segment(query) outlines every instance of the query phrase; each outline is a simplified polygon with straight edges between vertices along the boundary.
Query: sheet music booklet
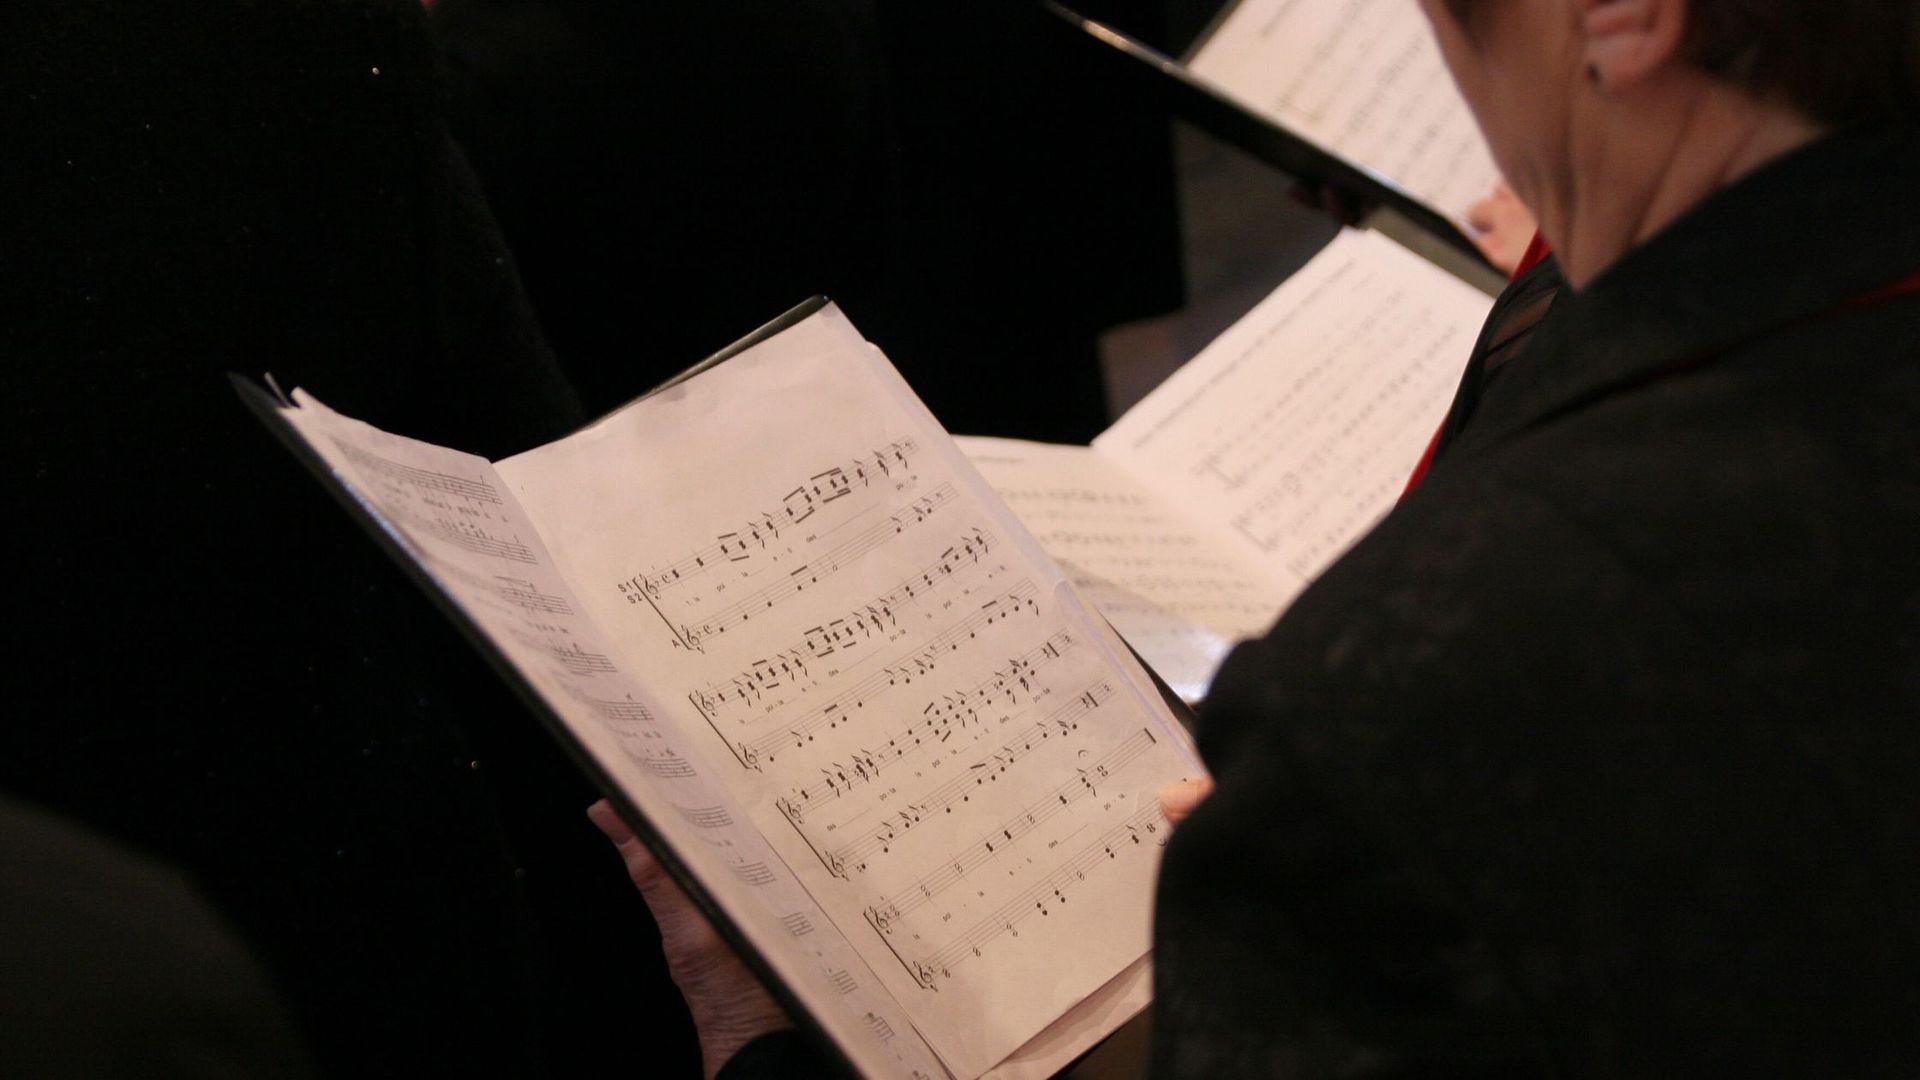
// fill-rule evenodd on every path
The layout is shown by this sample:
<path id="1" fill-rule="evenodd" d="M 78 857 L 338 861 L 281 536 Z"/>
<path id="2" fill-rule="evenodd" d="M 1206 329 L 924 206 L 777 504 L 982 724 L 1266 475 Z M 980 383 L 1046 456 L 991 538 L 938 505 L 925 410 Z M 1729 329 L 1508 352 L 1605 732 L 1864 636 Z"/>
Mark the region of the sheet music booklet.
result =
<path id="1" fill-rule="evenodd" d="M 1424 439 L 1470 345 L 1465 298 L 1387 240 L 1351 233 L 1089 449 L 969 439 L 968 453 L 1043 533 L 1038 543 L 875 348 L 830 303 L 807 304 L 681 379 L 561 440 L 499 462 L 384 432 L 331 410 L 303 391 L 281 398 L 236 378 L 244 398 L 418 580 L 550 727 L 791 1013 L 864 1076 L 929 1079 L 1051 1076 L 1146 1005 L 1152 885 L 1167 832 L 1155 793 L 1202 770 L 1176 715 L 1091 599 L 1150 656 L 1163 639 L 1187 648 L 1198 638 L 1163 592 L 1199 598 L 1187 614 L 1220 636 L 1256 628 L 1271 614 L 1228 598 L 1243 580 L 1276 588 L 1326 562 L 1403 475 L 1404 448 Z M 1253 370 L 1264 350 L 1309 341 L 1283 387 Z M 1259 554 L 1283 570 L 1267 576 L 1249 569 Z M 1041 542 L 1081 568 L 1063 572 Z"/>
<path id="2" fill-rule="evenodd" d="M 1204 127 L 1307 182 L 1331 184 L 1389 206 L 1469 254 L 1478 253 L 1466 236 L 1468 208 L 1492 192 L 1500 174 L 1474 118 L 1451 78 L 1424 15 L 1410 0 L 1230 0 L 1180 60 L 1173 59 L 1141 40 L 1072 11 L 1072 1 L 1045 0 L 1051 10 L 1102 43 L 1157 71 L 1163 88 L 1173 92 L 1175 108 Z"/>

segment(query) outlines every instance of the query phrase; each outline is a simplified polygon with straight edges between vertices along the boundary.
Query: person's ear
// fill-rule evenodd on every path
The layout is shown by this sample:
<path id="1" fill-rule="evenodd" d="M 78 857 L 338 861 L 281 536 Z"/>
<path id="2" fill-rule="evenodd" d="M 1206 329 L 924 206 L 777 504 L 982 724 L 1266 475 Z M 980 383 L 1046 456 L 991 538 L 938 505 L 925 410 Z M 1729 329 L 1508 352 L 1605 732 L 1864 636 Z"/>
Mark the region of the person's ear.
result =
<path id="1" fill-rule="evenodd" d="M 1587 77 L 1601 92 L 1632 90 L 1680 59 L 1688 22 L 1688 0 L 1579 0 Z"/>

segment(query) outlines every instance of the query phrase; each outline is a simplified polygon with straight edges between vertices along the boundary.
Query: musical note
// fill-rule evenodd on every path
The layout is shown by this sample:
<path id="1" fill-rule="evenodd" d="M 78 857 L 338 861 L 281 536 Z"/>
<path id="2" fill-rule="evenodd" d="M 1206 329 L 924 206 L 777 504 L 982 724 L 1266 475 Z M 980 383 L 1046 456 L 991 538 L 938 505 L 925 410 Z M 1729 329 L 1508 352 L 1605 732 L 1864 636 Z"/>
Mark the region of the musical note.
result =
<path id="1" fill-rule="evenodd" d="M 335 437 L 329 440 L 363 473 L 418 494 L 440 494 L 476 503 L 498 506 L 503 502 L 498 492 L 485 480 L 461 476 L 393 461 Z"/>
<path id="2" fill-rule="evenodd" d="M 638 722 L 651 724 L 655 722 L 654 716 L 645 705 L 632 701 L 611 701 L 587 698 L 586 703 L 603 719 L 615 725 Z"/>
<path id="3" fill-rule="evenodd" d="M 525 647 L 545 653 L 561 665 L 568 672 L 577 675 L 615 673 L 618 669 L 607 656 L 586 649 L 580 646 L 560 641 L 516 627 L 511 627 L 508 632 Z"/>
<path id="4" fill-rule="evenodd" d="M 883 766 L 891 765 L 927 747 L 942 745 L 941 736 L 962 720 L 958 714 L 948 713 L 937 716 L 928 711 L 901 732 L 885 740 L 878 750 L 857 750 L 856 759 L 863 767 L 850 771 L 837 760 L 819 768 L 819 779 L 794 789 L 791 794 L 776 801 L 776 806 L 796 826 L 803 822 L 809 810 L 847 794 L 858 782 L 863 783 L 875 778 Z M 1113 693 L 1111 685 L 1103 681 L 1076 695 L 1073 700 L 1023 730 L 1001 750 L 1009 761 L 1036 745 L 1071 735 L 1084 717 L 1102 705 Z M 976 690 L 997 686 L 1005 675 L 997 675 Z M 1046 659 L 1049 654 L 1040 649 L 1037 659 Z"/>
<path id="5" fill-rule="evenodd" d="M 1077 800 L 1098 794 L 1084 776 L 1066 783 L 1012 815 L 911 885 L 876 905 L 876 910 L 884 913 L 891 922 L 910 914 L 1001 852 L 1072 806 Z M 1156 743 L 1150 733 L 1142 729 L 1105 756 L 1098 767 L 1108 776 L 1148 751 Z M 875 856 L 871 833 L 838 854 L 850 869 L 863 872 L 867 860 Z"/>
<path id="6" fill-rule="evenodd" d="M 976 564 L 993 549 L 993 540 L 982 529 L 969 529 L 933 563 L 914 573 L 895 587 L 850 611 L 847 615 L 808 629 L 799 644 L 754 662 L 747 670 L 729 679 L 703 688 L 697 703 L 709 718 L 728 707 L 751 707 L 761 703 L 768 691 L 791 686 L 807 675 L 809 660 L 821 660 L 893 634 L 898 628 L 898 612 L 935 593 L 963 567 Z"/>
<path id="7" fill-rule="evenodd" d="M 502 599 L 529 612 L 562 615 L 570 615 L 574 612 L 565 597 L 542 592 L 533 582 L 512 578 L 495 576 L 496 585 L 491 591 Z"/>
<path id="8" fill-rule="evenodd" d="M 819 507 L 851 493 L 855 486 L 866 487 L 877 481 L 890 480 L 909 469 L 910 457 L 918 451 L 913 439 L 904 439 L 813 476 L 781 498 L 781 507 L 755 514 L 740 529 L 718 536 L 710 545 L 669 564 L 615 585 L 622 595 L 640 594 L 657 599 L 668 591 L 719 566 L 746 561 L 766 549 L 767 542 L 778 538 L 783 528 L 808 519 Z"/>
<path id="9" fill-rule="evenodd" d="M 1066 734 L 1077 728 L 1078 718 L 1091 712 L 1112 695 L 1111 685 L 1103 683 L 1086 691 L 1011 742 L 986 755 L 955 776 L 938 785 L 909 806 L 867 827 L 864 831 L 843 842 L 837 851 L 850 872 L 863 873 L 872 859 L 890 853 L 897 840 L 930 815 L 951 815 L 955 809 L 971 801 L 974 790 L 997 782 L 1014 765 L 1057 734 Z M 1010 842 L 1047 820 L 1092 789 L 1077 777 L 991 831 L 985 839 L 1000 835 Z M 1096 768 L 1117 771 L 1153 744 L 1153 737 L 1143 729 L 1113 751 Z M 915 888 L 923 887 L 929 879 L 922 879 Z M 936 875 L 952 869 L 951 863 Z"/>
<path id="10" fill-rule="evenodd" d="M 1157 804 L 1144 805 L 1122 824 L 1109 830 L 1039 882 L 1028 887 L 927 958 L 906 963 L 921 987 L 936 989 L 940 980 L 952 977 L 953 969 L 969 958 L 982 956 L 985 945 L 1006 934 L 1017 934 L 1018 924 L 1033 916 L 1049 917 L 1054 909 L 1067 903 L 1067 893 L 1124 851 L 1138 848 L 1161 839 L 1160 809 Z"/>
<path id="11" fill-rule="evenodd" d="M 725 807 L 721 806 L 695 808 L 675 807 L 681 818 L 697 828 L 706 829 L 728 828 L 734 824 L 734 820 Z"/>
<path id="12" fill-rule="evenodd" d="M 738 879 L 749 886 L 763 886 L 771 884 L 779 879 L 764 862 L 756 860 L 729 863 L 729 868 Z"/>
<path id="13" fill-rule="evenodd" d="M 685 779 L 695 777 L 697 773 L 688 761 L 669 751 L 643 757 L 640 762 L 647 771 L 657 777 L 664 779 Z"/>
<path id="14" fill-rule="evenodd" d="M 908 686 L 936 670 L 942 658 L 959 651 L 992 626 L 1023 614 L 1035 615 L 1039 611 L 1036 585 L 1026 580 L 999 597 L 982 604 L 970 614 L 886 666 L 871 673 L 829 701 L 770 732 L 740 744 L 739 749 L 749 750 L 760 761 L 770 761 L 778 750 L 806 745 L 822 728 L 833 729 L 853 713 L 896 688 Z M 710 695 L 705 699 L 694 696 L 696 707 L 713 703 Z"/>
<path id="15" fill-rule="evenodd" d="M 677 637 L 686 648 L 701 649 L 704 638 L 725 632 L 782 603 L 801 594 L 892 541 L 899 533 L 922 523 L 958 496 L 951 484 L 943 484 L 904 509 L 870 525 L 834 547 L 768 585 L 703 617 L 676 623 Z"/>

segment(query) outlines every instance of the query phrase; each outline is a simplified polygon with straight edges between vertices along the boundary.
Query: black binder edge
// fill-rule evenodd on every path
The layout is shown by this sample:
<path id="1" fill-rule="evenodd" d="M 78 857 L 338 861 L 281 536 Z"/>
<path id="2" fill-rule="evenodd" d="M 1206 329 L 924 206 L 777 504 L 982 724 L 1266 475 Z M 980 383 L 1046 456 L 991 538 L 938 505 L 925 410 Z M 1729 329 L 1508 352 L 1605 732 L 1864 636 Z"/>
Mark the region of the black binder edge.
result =
<path id="1" fill-rule="evenodd" d="M 1181 66 L 1190 66 L 1192 62 L 1241 4 L 1243 0 L 1228 0 L 1210 17 L 1191 43 L 1182 51 L 1178 59 Z"/>
<path id="2" fill-rule="evenodd" d="M 417 586 L 502 678 L 588 779 L 601 791 L 628 826 L 699 909 L 721 937 L 787 1013 L 788 1017 L 850 1076 L 862 1075 L 853 1061 L 720 906 L 665 839 L 507 657 L 424 568 L 406 550 L 374 511 L 361 502 L 281 414 L 281 399 L 244 375 L 228 372 L 228 380 L 249 411 L 288 449 Z M 669 388 L 780 332 L 825 305 L 823 298 L 812 299 L 656 388 L 651 394 Z M 279 390 L 269 374 L 264 381 Z"/>
<path id="3" fill-rule="evenodd" d="M 1185 65 L 1122 31 L 1077 13 L 1056 0 L 1039 0 L 1046 9 L 1108 55 L 1119 57 L 1132 78 L 1148 78 L 1172 112 L 1308 185 L 1326 185 L 1362 195 L 1367 200 L 1390 207 L 1423 230 L 1485 265 L 1492 265 L 1467 236 L 1452 221 L 1387 178 L 1363 168 L 1249 110 L 1193 76 Z M 1217 29 L 1217 22 L 1202 33 L 1202 42 Z"/>

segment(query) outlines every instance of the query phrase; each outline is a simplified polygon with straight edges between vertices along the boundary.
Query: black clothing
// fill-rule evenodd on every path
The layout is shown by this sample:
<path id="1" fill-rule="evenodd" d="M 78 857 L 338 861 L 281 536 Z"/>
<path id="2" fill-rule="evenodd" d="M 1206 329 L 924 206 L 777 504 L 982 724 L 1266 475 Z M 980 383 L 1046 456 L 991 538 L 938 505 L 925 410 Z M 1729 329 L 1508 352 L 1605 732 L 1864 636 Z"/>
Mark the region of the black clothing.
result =
<path id="1" fill-rule="evenodd" d="M 56 1080 L 194 1080 L 274 1078 L 297 1080 L 314 1075 L 293 1026 L 255 962 L 192 888 L 175 873 L 44 812 L 0 797 L 0 1013 L 8 1025 L 0 1044 L 0 1076 Z"/>
<path id="2" fill-rule="evenodd" d="M 556 351 L 594 413 L 616 406 L 810 294 L 827 293 L 885 350 L 942 422 L 955 431 L 1086 442 L 1107 423 L 1094 340 L 1100 329 L 1177 306 L 1181 295 L 1168 122 L 1140 88 L 1113 92 L 1097 75 L 1100 58 L 1036 3 L 931 4 L 921 0 L 719 0 L 678 6 L 607 0 L 439 0 L 433 14 L 447 54 L 454 130 L 472 158 Z"/>
<path id="3" fill-rule="evenodd" d="M 185 871 L 228 916 L 278 980 L 322 1068 L 342 1076 L 576 1073 L 575 1055 L 621 1049 L 636 1015 L 654 1016 L 663 1060 L 693 1061 L 692 1042 L 637 897 L 581 810 L 593 794 L 463 642 L 234 398 L 223 373 L 269 371 L 372 423 L 495 456 L 562 434 L 582 418 L 532 324 L 504 249 L 444 128 L 432 43 L 415 0 L 145 0 L 101 3 L 19 0 L 0 7 L 0 276 L 1 497 L 13 534 L 0 785 L 129 841 Z"/>
<path id="4" fill-rule="evenodd" d="M 1496 310 L 1425 484 L 1297 600 L 1266 639 L 1238 647 L 1221 670 L 1196 730 L 1218 790 L 1172 837 L 1156 902 L 1153 1076 L 1164 1078 L 1523 1076 L 1906 1076 L 1920 1052 L 1920 719 L 1920 296 L 1848 304 L 1920 270 L 1920 212 L 1909 195 L 1920 168 L 1920 132 L 1882 130 L 1835 135 L 1736 184 L 1627 256 L 1584 291 L 1557 295 L 1554 266 L 1518 283 Z"/>
<path id="5" fill-rule="evenodd" d="M 432 19 L 445 54 L 452 124 L 488 195 L 556 351 L 594 414 L 616 407 L 815 292 L 840 292 L 870 272 L 879 239 L 870 224 L 889 196 L 869 14 L 862 0 L 796 4 L 788 0 L 718 0 L 689 4 L 638 4 L 617 0 L 439 0 Z"/>
<path id="6" fill-rule="evenodd" d="M 1915 131 L 1839 135 L 1738 183 L 1628 255 L 1585 290 L 1557 298 L 1523 349 L 1464 391 L 1451 435 L 1423 486 L 1296 602 L 1267 639 L 1238 649 L 1221 670 L 1197 734 L 1219 790 L 1174 836 L 1162 877 L 1156 938 L 1156 1075 L 1187 1077 L 1514 1075 L 1906 1075 L 1920 1048 L 1920 867 L 1913 858 L 1920 745 L 1920 296 L 1853 310 L 1846 302 L 1920 270 L 1920 216 L 1907 193 L 1920 167 Z"/>

